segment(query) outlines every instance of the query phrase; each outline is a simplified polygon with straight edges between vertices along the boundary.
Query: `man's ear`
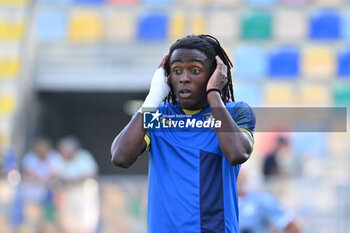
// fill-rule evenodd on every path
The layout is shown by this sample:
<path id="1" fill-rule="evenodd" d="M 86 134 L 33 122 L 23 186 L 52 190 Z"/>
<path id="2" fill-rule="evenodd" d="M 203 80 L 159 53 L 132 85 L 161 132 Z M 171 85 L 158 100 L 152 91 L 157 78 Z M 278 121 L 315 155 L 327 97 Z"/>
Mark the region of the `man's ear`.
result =
<path id="1" fill-rule="evenodd" d="M 171 87 L 172 85 L 171 84 L 170 75 L 166 77 L 166 81 L 169 86 Z"/>

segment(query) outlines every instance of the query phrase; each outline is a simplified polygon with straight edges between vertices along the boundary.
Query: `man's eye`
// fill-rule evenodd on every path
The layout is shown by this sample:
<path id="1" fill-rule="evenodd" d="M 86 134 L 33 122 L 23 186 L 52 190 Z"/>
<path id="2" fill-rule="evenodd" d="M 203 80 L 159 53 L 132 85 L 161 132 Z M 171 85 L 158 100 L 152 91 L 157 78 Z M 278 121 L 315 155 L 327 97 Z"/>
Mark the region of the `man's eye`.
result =
<path id="1" fill-rule="evenodd" d="M 200 73 L 200 69 L 196 68 L 195 67 L 192 71 L 193 74 L 199 74 Z"/>
<path id="2" fill-rule="evenodd" d="M 181 74 L 181 70 L 179 69 L 175 69 L 174 68 L 173 73 L 177 75 Z"/>

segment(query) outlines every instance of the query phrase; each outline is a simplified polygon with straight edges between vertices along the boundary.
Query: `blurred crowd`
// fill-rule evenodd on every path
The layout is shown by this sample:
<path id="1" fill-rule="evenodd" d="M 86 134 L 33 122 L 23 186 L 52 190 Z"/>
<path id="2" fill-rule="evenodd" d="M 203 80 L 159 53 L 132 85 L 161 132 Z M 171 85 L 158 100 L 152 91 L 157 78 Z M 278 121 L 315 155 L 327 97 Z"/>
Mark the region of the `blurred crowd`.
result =
<path id="1" fill-rule="evenodd" d="M 0 231 L 6 233 L 15 232 L 41 232 L 78 233 L 101 232 L 103 228 L 100 219 L 101 205 L 99 187 L 97 180 L 98 166 L 91 153 L 81 147 L 79 140 L 73 136 L 68 136 L 59 140 L 55 145 L 47 138 L 42 137 L 34 139 L 29 150 L 18 162 L 18 157 L 10 150 L 5 153 L 1 162 L 0 205 Z M 260 232 L 269 232 L 276 230 L 288 232 L 300 232 L 300 225 L 296 223 L 297 217 L 293 212 L 284 207 L 278 200 L 280 193 L 273 187 L 280 187 L 281 182 L 293 175 L 283 164 L 287 159 L 286 155 L 290 148 L 288 137 L 277 136 L 271 147 L 262 158 L 259 176 L 263 178 L 264 189 L 260 190 L 256 187 L 251 188 L 247 179 L 247 170 L 243 164 L 238 185 L 241 232 L 249 233 Z M 113 232 L 121 232 L 114 228 Z"/>
<path id="2" fill-rule="evenodd" d="M 92 154 L 82 148 L 78 139 L 72 136 L 67 136 L 54 143 L 46 138 L 37 138 L 32 142 L 28 152 L 20 156 L 16 155 L 12 150 L 0 150 L 0 233 L 11 233 L 15 232 L 24 233 L 81 233 L 99 232 L 110 233 L 139 233 L 146 232 L 147 206 L 147 176 L 98 176 L 98 166 Z M 257 145 L 255 153 L 241 168 L 238 185 L 240 227 L 242 233 L 269 232 L 285 232 L 292 233 L 303 232 L 348 232 L 349 203 L 347 199 L 350 188 L 346 179 L 342 182 L 334 183 L 333 177 L 328 180 L 317 178 L 308 178 L 305 173 L 310 167 L 299 166 L 298 157 L 292 147 L 293 140 L 287 135 L 276 135 L 271 141 L 270 145 L 264 151 Z M 328 227 L 330 221 L 339 223 L 333 231 Z"/>
<path id="3" fill-rule="evenodd" d="M 52 143 L 48 138 L 37 138 L 33 141 L 30 149 L 23 157 L 19 163 L 12 151 L 6 153 L 1 164 L 0 203 L 1 207 L 0 220 L 0 226 L 1 232 L 61 232 L 63 233 L 96 232 L 99 224 L 99 191 L 96 179 L 98 172 L 98 167 L 91 153 L 81 147 L 79 140 L 75 137 L 71 136 L 67 136 L 59 140 L 55 149 Z"/>

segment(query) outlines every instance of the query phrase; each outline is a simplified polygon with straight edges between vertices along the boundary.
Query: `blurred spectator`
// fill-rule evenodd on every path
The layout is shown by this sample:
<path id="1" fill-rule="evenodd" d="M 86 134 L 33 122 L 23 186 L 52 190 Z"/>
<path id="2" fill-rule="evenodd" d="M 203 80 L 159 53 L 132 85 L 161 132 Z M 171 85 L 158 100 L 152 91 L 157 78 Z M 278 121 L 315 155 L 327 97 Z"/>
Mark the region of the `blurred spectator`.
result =
<path id="1" fill-rule="evenodd" d="M 58 149 L 61 155 L 55 162 L 55 175 L 60 185 L 57 191 L 58 197 L 57 204 L 58 208 L 59 222 L 63 232 L 70 232 L 74 233 L 85 232 L 95 232 L 97 226 L 99 213 L 98 185 L 95 179 L 98 169 L 97 165 L 92 155 L 88 151 L 81 149 L 79 141 L 75 137 L 69 136 L 60 140 L 58 144 Z"/>
<path id="2" fill-rule="evenodd" d="M 17 158 L 13 149 L 11 148 L 10 148 L 4 153 L 3 158 L 3 174 L 4 174 L 8 175 L 11 171 L 16 170 L 18 170 L 18 163 Z"/>
<path id="3" fill-rule="evenodd" d="M 15 207 L 15 203 L 14 198 L 16 191 L 17 186 L 20 180 L 20 175 L 17 169 L 18 168 L 17 163 L 17 159 L 12 149 L 5 146 L 1 143 L 1 137 L 0 140 L 0 232 L 9 233 L 14 232 L 10 222 L 16 223 L 16 220 L 22 220 L 19 218 L 15 218 L 17 217 L 13 207 Z"/>
<path id="4" fill-rule="evenodd" d="M 55 173 L 57 178 L 61 181 L 69 184 L 77 182 L 78 183 L 88 178 L 94 178 L 97 174 L 98 169 L 95 161 L 91 153 L 85 150 L 81 149 L 79 140 L 73 136 L 69 136 L 62 139 L 58 142 L 58 148 L 59 152 L 62 156 L 58 157 L 58 158 L 55 162 Z"/>
<path id="5" fill-rule="evenodd" d="M 43 229 L 41 228 L 49 223 L 53 223 L 54 218 L 53 201 L 53 195 L 50 186 L 50 181 L 52 181 L 53 173 L 53 168 L 54 160 L 58 157 L 57 152 L 53 150 L 51 141 L 45 138 L 36 138 L 33 143 L 30 151 L 23 158 L 22 163 L 24 179 L 21 189 L 22 193 L 21 197 L 24 204 L 24 215 L 25 225 L 32 225 L 31 227 Z"/>
<path id="6" fill-rule="evenodd" d="M 265 192 L 253 191 L 248 189 L 247 172 L 242 167 L 239 173 L 237 186 L 239 198 L 239 215 L 240 233 L 257 233 L 278 232 L 295 233 L 300 232 L 300 227 L 295 217 L 294 213 L 283 208 L 273 196 Z"/>
<path id="7" fill-rule="evenodd" d="M 23 172 L 25 184 L 27 187 L 25 191 L 26 198 L 28 198 L 32 200 L 41 202 L 46 198 L 49 187 L 49 183 L 53 175 L 53 164 L 56 157 L 57 159 L 57 152 L 52 149 L 52 144 L 48 139 L 44 138 L 38 138 L 33 143 L 31 151 L 26 154 L 23 158 L 22 162 Z"/>
<path id="8" fill-rule="evenodd" d="M 270 178 L 277 177 L 281 174 L 281 170 L 280 165 L 278 161 L 278 158 L 283 150 L 288 147 L 289 144 L 287 139 L 282 136 L 278 136 L 280 137 L 277 137 L 276 141 L 270 153 L 267 154 L 264 159 L 263 166 L 263 173 L 265 180 L 269 180 Z"/>

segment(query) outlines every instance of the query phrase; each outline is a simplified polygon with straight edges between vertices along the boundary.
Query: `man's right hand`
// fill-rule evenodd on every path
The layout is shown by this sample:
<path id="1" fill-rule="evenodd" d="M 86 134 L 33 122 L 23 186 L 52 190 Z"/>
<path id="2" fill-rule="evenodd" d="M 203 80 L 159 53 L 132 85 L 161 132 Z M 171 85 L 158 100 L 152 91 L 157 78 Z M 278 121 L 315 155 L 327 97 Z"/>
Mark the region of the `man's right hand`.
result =
<path id="1" fill-rule="evenodd" d="M 155 72 L 152 79 L 149 92 L 142 106 L 139 111 L 143 113 L 143 109 L 147 109 L 148 110 L 152 109 L 155 110 L 169 93 L 170 92 L 170 88 L 166 81 L 164 66 L 168 58 L 168 54 L 164 55 L 163 59 L 159 67 Z"/>

